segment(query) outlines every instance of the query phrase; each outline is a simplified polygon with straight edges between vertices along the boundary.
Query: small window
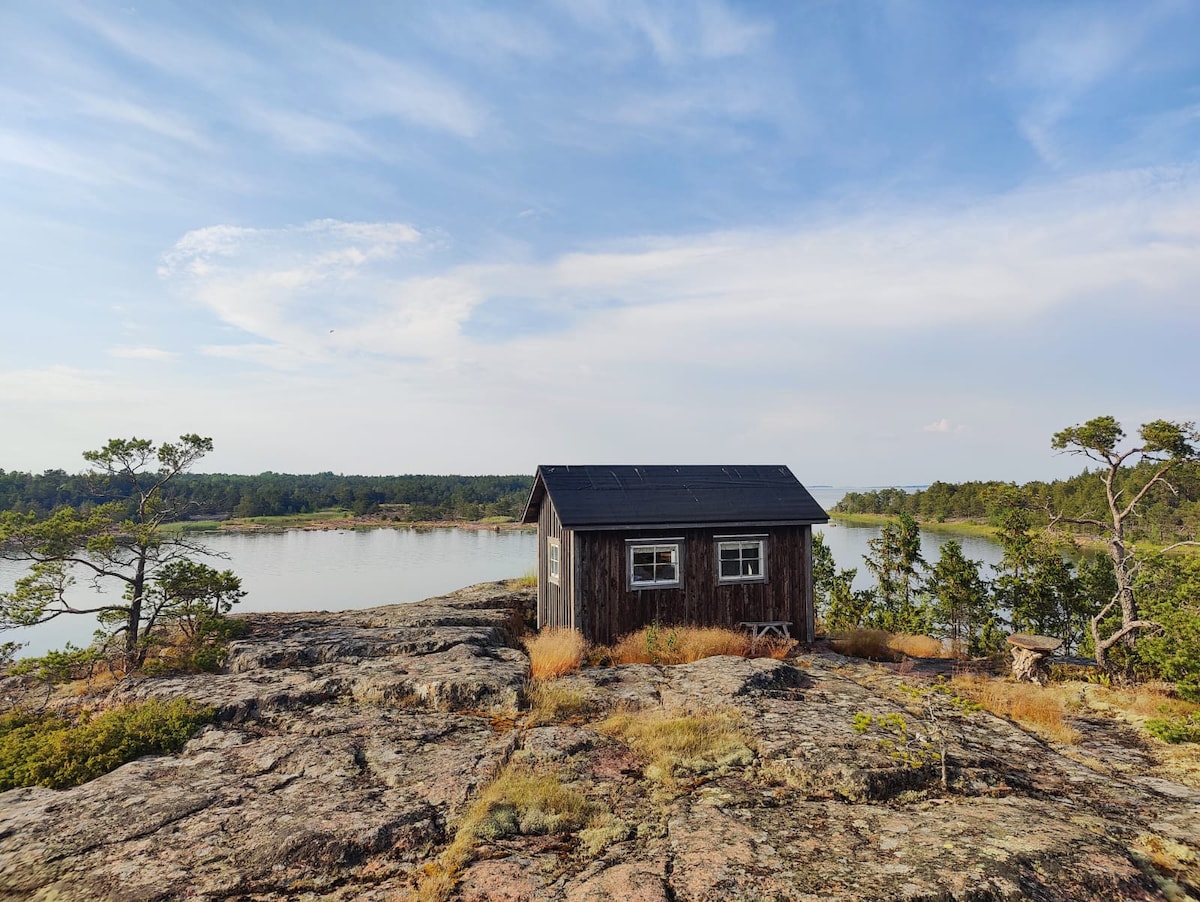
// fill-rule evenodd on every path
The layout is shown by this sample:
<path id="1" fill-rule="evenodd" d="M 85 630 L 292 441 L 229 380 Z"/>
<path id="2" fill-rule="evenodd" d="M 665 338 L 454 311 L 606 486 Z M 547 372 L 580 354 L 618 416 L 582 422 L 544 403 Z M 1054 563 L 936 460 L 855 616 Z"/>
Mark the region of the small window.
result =
<path id="1" fill-rule="evenodd" d="M 661 543 L 659 544 L 632 544 L 628 545 L 629 565 L 629 583 L 631 588 L 662 587 L 678 586 L 680 582 L 679 572 L 680 564 L 680 545 L 676 543 Z"/>
<path id="2" fill-rule="evenodd" d="M 560 540 L 556 538 L 548 538 L 548 577 L 550 582 L 556 585 L 560 585 L 561 557 L 561 553 Z"/>
<path id="3" fill-rule="evenodd" d="M 720 582 L 742 582 L 765 581 L 766 567 L 765 540 L 757 538 L 737 538 L 717 541 L 717 555 L 718 577 Z"/>

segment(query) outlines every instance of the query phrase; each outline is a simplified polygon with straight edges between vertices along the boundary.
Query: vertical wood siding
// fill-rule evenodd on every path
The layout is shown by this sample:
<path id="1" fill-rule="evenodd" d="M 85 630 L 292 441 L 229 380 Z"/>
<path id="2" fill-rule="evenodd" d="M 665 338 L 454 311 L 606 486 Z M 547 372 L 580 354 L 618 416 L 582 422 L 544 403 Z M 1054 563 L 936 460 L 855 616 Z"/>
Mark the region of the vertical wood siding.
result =
<path id="1" fill-rule="evenodd" d="M 579 621 L 573 623 L 592 641 L 607 644 L 628 633 L 655 622 L 666 625 L 714 625 L 735 628 L 740 620 L 790 620 L 792 636 L 803 640 L 810 634 L 811 579 L 806 548 L 811 540 L 810 526 L 790 526 L 764 529 L 709 529 L 576 532 L 574 546 L 578 561 L 573 563 L 572 572 L 577 574 Z M 628 586 L 626 539 L 648 540 L 684 536 L 681 586 L 674 588 L 629 590 Z M 767 583 L 723 584 L 717 582 L 715 537 L 736 534 L 767 534 Z M 564 570 L 567 551 L 564 543 Z"/>
<path id="2" fill-rule="evenodd" d="M 552 501 L 547 497 L 538 513 L 538 630 L 543 626 L 574 626 L 574 620 L 571 616 L 571 581 L 572 569 L 568 551 L 569 542 Z M 559 544 L 558 565 L 558 586 L 550 582 L 550 539 L 557 539 Z"/>

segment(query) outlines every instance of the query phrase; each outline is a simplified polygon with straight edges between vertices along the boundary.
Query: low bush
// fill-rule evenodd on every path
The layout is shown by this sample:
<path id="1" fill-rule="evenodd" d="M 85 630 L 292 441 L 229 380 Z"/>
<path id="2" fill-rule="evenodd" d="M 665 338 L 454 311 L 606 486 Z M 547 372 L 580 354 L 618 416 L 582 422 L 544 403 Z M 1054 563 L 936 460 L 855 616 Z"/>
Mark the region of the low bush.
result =
<path id="1" fill-rule="evenodd" d="M 1165 742 L 1173 744 L 1182 743 L 1200 743 L 1200 714 L 1194 714 L 1188 717 L 1170 718 L 1151 718 L 1146 721 L 1145 726 L 1148 732 Z"/>
<path id="2" fill-rule="evenodd" d="M 578 671 L 587 648 L 587 642 L 578 631 L 564 628 L 545 628 L 535 635 L 523 640 L 531 661 L 531 675 L 534 680 L 546 680 Z"/>
<path id="3" fill-rule="evenodd" d="M 227 655 L 229 642 L 246 634 L 249 626 L 243 620 L 208 614 L 198 618 L 191 626 L 190 630 L 166 629 L 157 632 L 148 638 L 147 656 L 140 669 L 143 674 L 153 676 L 173 672 L 219 672 L 224 666 Z"/>
<path id="4" fill-rule="evenodd" d="M 148 754 L 164 754 L 178 751 L 199 727 L 213 720 L 214 708 L 197 705 L 186 698 L 170 701 L 150 700 L 111 709 L 94 717 L 84 713 L 76 722 L 51 714 L 32 715 L 16 712 L 0 717 L 0 791 L 16 787 L 39 785 L 57 789 L 81 784 L 110 771 L 127 762 Z"/>

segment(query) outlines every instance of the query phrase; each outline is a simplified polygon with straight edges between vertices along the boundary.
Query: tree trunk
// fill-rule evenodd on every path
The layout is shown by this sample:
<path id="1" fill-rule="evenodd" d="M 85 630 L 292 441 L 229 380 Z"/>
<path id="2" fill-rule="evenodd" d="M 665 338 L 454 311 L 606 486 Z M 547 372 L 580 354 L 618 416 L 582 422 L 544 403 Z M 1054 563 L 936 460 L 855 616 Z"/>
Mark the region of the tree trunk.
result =
<path id="1" fill-rule="evenodd" d="M 1019 681 L 1029 681 L 1042 686 L 1046 679 L 1044 661 L 1049 656 L 1049 652 L 1019 647 L 1014 645 L 1010 647 L 1013 658 L 1012 671 L 1014 678 Z"/>
<path id="2" fill-rule="evenodd" d="M 130 585 L 131 598 L 126 627 L 126 659 L 131 668 L 139 667 L 143 661 L 145 650 L 141 645 L 139 632 L 143 599 L 145 590 L 147 550 L 140 547 L 135 574 Z"/>

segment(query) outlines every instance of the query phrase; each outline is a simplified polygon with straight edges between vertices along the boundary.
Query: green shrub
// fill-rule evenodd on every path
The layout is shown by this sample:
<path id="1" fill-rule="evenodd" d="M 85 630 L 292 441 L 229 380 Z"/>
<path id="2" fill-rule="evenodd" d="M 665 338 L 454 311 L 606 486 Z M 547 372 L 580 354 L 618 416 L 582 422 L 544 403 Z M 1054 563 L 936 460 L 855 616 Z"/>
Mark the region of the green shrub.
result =
<path id="1" fill-rule="evenodd" d="M 51 714 L 33 715 L 18 712 L 0 716 L 0 791 L 22 786 L 39 785 L 57 789 L 78 785 L 93 779 L 143 755 L 177 752 L 200 726 L 211 721 L 215 710 L 181 698 L 168 702 L 152 699 L 112 709 L 94 717 L 85 714 L 75 722 Z"/>
<path id="2" fill-rule="evenodd" d="M 98 647 L 79 648 L 68 642 L 63 650 L 51 650 L 41 657 L 25 658 L 15 662 L 8 669 L 9 674 L 15 676 L 31 676 L 51 684 L 65 683 L 91 676 L 96 666 L 104 659 L 103 653 Z"/>
<path id="3" fill-rule="evenodd" d="M 1193 714 L 1185 718 L 1173 718 L 1163 719 L 1155 718 L 1147 720 L 1145 726 L 1148 731 L 1160 739 L 1168 743 L 1200 743 L 1200 714 Z"/>

